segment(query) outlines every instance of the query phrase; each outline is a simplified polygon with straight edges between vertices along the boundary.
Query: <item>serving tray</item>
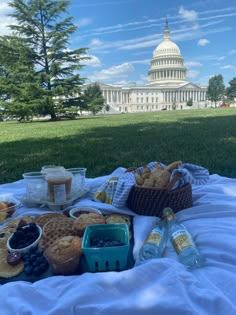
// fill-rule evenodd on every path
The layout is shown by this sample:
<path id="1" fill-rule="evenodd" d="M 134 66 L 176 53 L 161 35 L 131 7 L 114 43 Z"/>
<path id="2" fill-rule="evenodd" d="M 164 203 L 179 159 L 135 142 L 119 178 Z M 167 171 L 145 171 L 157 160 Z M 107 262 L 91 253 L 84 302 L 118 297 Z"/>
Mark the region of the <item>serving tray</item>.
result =
<path id="1" fill-rule="evenodd" d="M 46 278 L 58 275 L 54 274 L 49 266 L 47 270 L 39 276 L 30 275 L 26 275 L 24 271 L 15 277 L 7 278 L 0 277 L 0 285 L 5 284 L 10 282 L 21 281 L 25 281 L 33 283 L 34 282 L 45 279 Z M 80 261 L 80 265 L 78 270 L 79 271 L 70 275 L 65 275 L 65 277 L 73 275 L 80 275 L 86 272 L 90 272 L 85 258 L 86 257 L 82 256 Z M 131 269 L 134 265 L 133 252 L 133 241 L 130 241 L 130 248 L 128 257 L 127 266 L 125 270 Z"/>
<path id="2" fill-rule="evenodd" d="M 58 276 L 57 275 L 53 273 L 51 267 L 49 266 L 47 270 L 39 276 L 31 275 L 27 275 L 24 271 L 22 272 L 18 275 L 10 278 L 6 278 L 0 277 L 0 285 L 3 284 L 16 281 L 25 281 L 33 283 L 34 282 L 45 279 L 46 278 L 54 276 Z M 126 266 L 125 270 L 131 269 L 134 265 L 133 250 L 134 245 L 134 241 L 133 234 L 134 236 L 133 229 L 133 219 L 131 215 L 130 218 L 130 223 L 131 221 L 130 230 L 131 236 L 130 240 L 130 244 L 127 262 L 127 266 Z M 84 255 L 82 255 L 80 260 L 80 264 L 77 272 L 70 275 L 80 275 L 86 272 L 90 272 L 89 269 L 89 265 L 88 267 L 87 262 Z M 116 270 L 119 271 L 121 270 Z"/>
<path id="3" fill-rule="evenodd" d="M 70 198 L 63 203 L 59 203 L 51 202 L 51 201 L 47 199 L 43 199 L 37 200 L 27 198 L 26 194 L 22 197 L 21 201 L 23 205 L 29 208 L 39 208 L 46 207 L 50 209 L 50 210 L 54 210 L 57 211 L 66 209 L 68 206 L 72 205 L 74 201 L 75 201 L 89 192 L 89 188 L 85 187 L 84 189 L 79 191 Z"/>

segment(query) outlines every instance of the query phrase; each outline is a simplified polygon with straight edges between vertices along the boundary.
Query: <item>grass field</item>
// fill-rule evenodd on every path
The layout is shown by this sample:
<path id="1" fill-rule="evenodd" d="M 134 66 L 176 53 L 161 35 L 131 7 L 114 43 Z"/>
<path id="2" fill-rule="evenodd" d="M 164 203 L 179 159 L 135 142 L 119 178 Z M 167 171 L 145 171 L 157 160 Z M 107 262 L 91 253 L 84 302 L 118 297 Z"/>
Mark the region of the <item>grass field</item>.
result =
<path id="1" fill-rule="evenodd" d="M 166 164 L 178 159 L 188 162 L 201 165 L 209 169 L 210 173 L 216 173 L 223 176 L 236 177 L 236 109 L 232 108 L 220 109 L 189 110 L 181 111 L 164 111 L 152 113 L 113 115 L 81 118 L 73 121 L 45 122 L 20 123 L 16 122 L 0 122 L 0 183 L 6 183 L 21 179 L 24 172 L 40 170 L 44 164 L 55 164 L 67 167 L 87 167 L 87 177 L 94 177 L 111 173 L 118 166 L 128 167 L 141 165 L 155 160 L 159 160 Z"/>

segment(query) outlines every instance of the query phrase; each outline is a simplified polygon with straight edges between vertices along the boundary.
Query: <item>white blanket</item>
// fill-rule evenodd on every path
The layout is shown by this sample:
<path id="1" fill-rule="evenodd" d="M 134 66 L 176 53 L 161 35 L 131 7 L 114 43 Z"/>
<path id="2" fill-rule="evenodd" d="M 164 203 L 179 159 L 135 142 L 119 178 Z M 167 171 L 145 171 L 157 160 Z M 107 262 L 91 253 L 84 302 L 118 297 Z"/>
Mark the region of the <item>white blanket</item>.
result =
<path id="1" fill-rule="evenodd" d="M 137 315 L 157 315 L 203 315 L 207 314 L 218 315 L 236 315 L 236 180 L 211 174 L 209 183 L 202 186 L 193 186 L 193 207 L 179 212 L 176 217 L 187 226 L 206 262 L 203 268 L 189 271 L 179 262 L 170 244 L 166 248 L 164 258 L 150 260 L 136 266 L 132 269 L 120 272 L 86 273 L 79 276 L 53 276 L 34 283 L 30 283 L 21 281 L 8 283 L 0 286 L 0 312 L 4 315 L 28 315 L 32 314 L 65 315 L 79 314 L 84 315 L 116 315 L 120 314 Z M 134 256 L 136 259 L 138 250 L 154 223 L 154 217 L 134 216 Z M 0 186 L 0 194 L 9 193 L 20 199 L 24 192 L 23 180 Z M 87 198 L 83 198 L 77 203 L 87 205 L 96 205 L 105 211 L 122 211 L 111 206 L 93 202 Z M 18 209 L 18 216 L 41 213 L 46 210 L 23 208 Z M 106 176 L 87 180 L 88 186 L 93 190 L 105 180 Z M 130 213 L 128 209 L 122 209 L 123 212 Z"/>

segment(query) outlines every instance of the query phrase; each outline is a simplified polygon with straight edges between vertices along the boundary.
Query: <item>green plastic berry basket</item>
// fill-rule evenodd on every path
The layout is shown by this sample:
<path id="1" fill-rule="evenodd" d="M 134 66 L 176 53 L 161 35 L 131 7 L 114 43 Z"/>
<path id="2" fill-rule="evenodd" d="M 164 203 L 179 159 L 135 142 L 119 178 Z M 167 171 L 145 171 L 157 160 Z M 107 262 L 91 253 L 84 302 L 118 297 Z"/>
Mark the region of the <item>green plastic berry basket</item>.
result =
<path id="1" fill-rule="evenodd" d="M 127 224 L 119 223 L 121 224 L 107 224 L 91 225 L 86 228 L 83 238 L 82 245 L 82 249 L 90 272 L 111 271 L 118 271 L 127 269 L 127 264 L 130 245 L 129 236 L 129 230 Z M 92 247 L 91 242 L 92 238 L 103 240 L 108 238 L 113 241 L 121 241 L 124 245 L 119 246 L 101 247 Z"/>

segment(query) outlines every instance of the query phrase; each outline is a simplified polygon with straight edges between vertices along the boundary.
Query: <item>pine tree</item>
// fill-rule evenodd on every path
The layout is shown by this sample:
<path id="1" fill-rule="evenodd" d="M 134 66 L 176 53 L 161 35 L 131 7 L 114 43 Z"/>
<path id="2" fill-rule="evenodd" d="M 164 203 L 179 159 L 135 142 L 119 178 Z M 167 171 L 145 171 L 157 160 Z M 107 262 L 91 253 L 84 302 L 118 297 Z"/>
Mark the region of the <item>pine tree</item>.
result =
<path id="1" fill-rule="evenodd" d="M 9 5 L 14 9 L 11 15 L 16 20 L 16 24 L 9 26 L 15 36 L 22 41 L 26 47 L 31 52 L 27 57 L 28 62 L 33 64 L 35 76 L 34 82 L 38 82 L 38 91 L 41 91 L 41 100 L 38 109 L 39 113 L 46 115 L 50 114 L 52 119 L 56 119 L 57 110 L 63 106 L 64 100 L 75 94 L 80 94 L 81 85 L 84 81 L 80 76 L 79 71 L 82 67 L 81 62 L 86 59 L 86 48 L 81 48 L 73 50 L 68 49 L 70 36 L 75 32 L 77 28 L 72 21 L 72 17 L 68 15 L 67 8 L 70 4 L 70 0 L 12 0 Z"/>
<path id="2" fill-rule="evenodd" d="M 41 102 L 41 96 L 43 92 L 36 75 L 34 71 L 34 66 L 31 59 L 27 57 L 32 53 L 17 37 L 11 36 L 7 36 L 0 38 L 0 97 L 2 108 L 4 108 L 4 114 L 10 116 L 15 116 L 19 118 L 19 120 L 28 119 L 37 113 L 37 108 Z"/>

